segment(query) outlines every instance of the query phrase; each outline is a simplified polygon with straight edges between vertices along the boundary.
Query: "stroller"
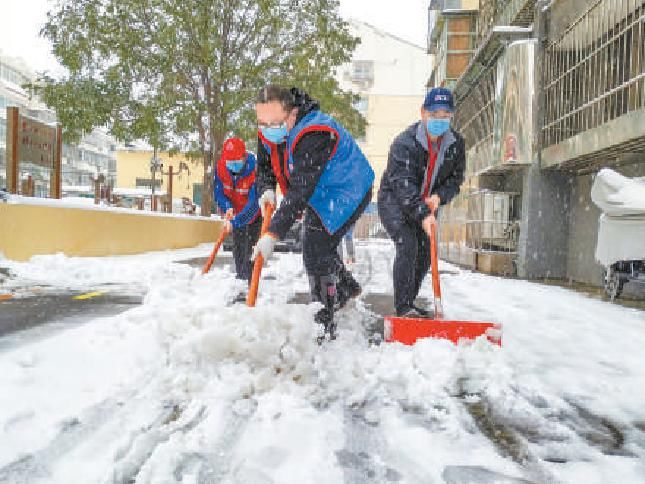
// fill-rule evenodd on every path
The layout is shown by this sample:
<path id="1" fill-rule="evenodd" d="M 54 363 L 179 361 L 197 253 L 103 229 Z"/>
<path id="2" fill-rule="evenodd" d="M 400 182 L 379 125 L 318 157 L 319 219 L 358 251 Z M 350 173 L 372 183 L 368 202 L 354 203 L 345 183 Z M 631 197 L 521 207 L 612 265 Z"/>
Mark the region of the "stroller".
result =
<path id="1" fill-rule="evenodd" d="M 602 169 L 597 175 L 591 190 L 591 199 L 602 211 L 599 221 L 598 236 L 595 258 L 604 268 L 604 286 L 606 294 L 612 299 L 619 297 L 626 283 L 631 282 L 645 284 L 645 178 L 628 178 L 610 169 Z"/>

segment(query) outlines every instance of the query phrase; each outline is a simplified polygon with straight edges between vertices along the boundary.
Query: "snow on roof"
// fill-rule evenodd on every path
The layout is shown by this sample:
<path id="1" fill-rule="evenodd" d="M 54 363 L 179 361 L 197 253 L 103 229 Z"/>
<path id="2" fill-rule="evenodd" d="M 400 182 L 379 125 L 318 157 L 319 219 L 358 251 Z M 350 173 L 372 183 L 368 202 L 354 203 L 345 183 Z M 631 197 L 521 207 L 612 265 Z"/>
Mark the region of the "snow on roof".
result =
<path id="1" fill-rule="evenodd" d="M 117 188 L 112 189 L 112 193 L 116 195 L 129 196 L 152 196 L 151 188 Z M 166 191 L 162 190 L 155 190 L 155 195 L 166 195 Z"/>
<path id="2" fill-rule="evenodd" d="M 0 83 L 2 83 L 3 87 L 24 98 L 28 98 L 28 94 L 26 90 L 25 90 L 19 85 L 9 81 L 5 79 L 0 79 Z"/>
<path id="3" fill-rule="evenodd" d="M 93 187 L 88 185 L 89 186 L 73 185 L 62 185 L 62 191 L 65 192 L 89 192 L 93 191 Z"/>

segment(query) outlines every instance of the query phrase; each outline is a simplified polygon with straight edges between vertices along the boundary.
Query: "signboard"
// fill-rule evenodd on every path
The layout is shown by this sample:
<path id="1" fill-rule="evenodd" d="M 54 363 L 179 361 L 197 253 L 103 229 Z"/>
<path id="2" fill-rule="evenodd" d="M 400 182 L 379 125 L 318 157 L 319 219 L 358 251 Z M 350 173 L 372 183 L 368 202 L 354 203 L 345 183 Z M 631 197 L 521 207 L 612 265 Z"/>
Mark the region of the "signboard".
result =
<path id="1" fill-rule="evenodd" d="M 18 107 L 7 107 L 6 153 L 7 157 L 6 171 L 7 187 L 10 193 L 18 194 L 19 185 L 20 163 L 31 163 L 46 168 L 50 170 L 50 188 L 49 197 L 54 198 L 61 198 L 61 166 L 62 144 L 62 125 L 53 126 L 21 114 Z"/>
<path id="2" fill-rule="evenodd" d="M 53 168 L 56 140 L 56 128 L 33 119 L 21 115 L 19 118 L 19 143 L 18 156 L 20 162 L 28 162 L 48 168 Z"/>

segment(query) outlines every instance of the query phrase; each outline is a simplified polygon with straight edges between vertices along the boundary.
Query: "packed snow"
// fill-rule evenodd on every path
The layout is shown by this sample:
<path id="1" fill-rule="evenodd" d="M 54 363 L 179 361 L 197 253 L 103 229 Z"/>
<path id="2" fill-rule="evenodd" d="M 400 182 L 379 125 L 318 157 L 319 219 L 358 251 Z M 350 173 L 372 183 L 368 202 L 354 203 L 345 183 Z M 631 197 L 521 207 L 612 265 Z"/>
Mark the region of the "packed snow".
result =
<path id="1" fill-rule="evenodd" d="M 144 304 L 118 315 L 60 329 L 47 336 L 0 347 L 0 482 L 21 483 L 352 483 L 367 482 L 434 483 L 498 482 L 645 483 L 645 368 L 641 351 L 645 346 L 645 316 L 643 311 L 621 307 L 561 288 L 477 274 L 443 263 L 442 291 L 446 317 L 500 322 L 505 330 L 501 349 L 483 339 L 456 346 L 442 340 L 424 340 L 411 347 L 390 343 L 368 345 L 368 329 L 375 318 L 362 297 L 339 313 L 339 339 L 319 346 L 315 343 L 314 304 L 289 304 L 292 295 L 309 290 L 298 254 L 278 254 L 264 270 L 256 308 L 229 304 L 241 288 L 229 266 L 216 267 L 206 276 L 178 260 L 208 256 L 209 246 L 194 249 L 111 258 L 71 258 L 60 255 L 36 257 L 25 264 L 0 260 L 13 276 L 4 285 L 44 284 L 87 290 L 111 285 L 145 292 Z M 392 293 L 390 271 L 394 247 L 384 240 L 358 244 L 354 270 L 366 293 Z M 430 295 L 429 283 L 421 292 Z"/>

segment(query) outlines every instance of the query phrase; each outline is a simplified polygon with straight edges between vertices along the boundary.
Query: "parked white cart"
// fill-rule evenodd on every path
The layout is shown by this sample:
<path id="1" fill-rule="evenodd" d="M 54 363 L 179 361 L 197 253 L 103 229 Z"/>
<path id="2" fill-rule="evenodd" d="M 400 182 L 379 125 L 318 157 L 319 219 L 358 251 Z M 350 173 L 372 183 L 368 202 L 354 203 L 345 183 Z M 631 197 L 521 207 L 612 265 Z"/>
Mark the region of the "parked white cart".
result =
<path id="1" fill-rule="evenodd" d="M 597 261 L 604 267 L 605 292 L 613 299 L 620 295 L 626 282 L 645 283 L 645 178 L 629 178 L 609 169 L 602 169 L 598 174 L 592 187 L 591 194 L 592 200 L 603 212 L 599 220 L 598 237 L 595 256 Z"/>

